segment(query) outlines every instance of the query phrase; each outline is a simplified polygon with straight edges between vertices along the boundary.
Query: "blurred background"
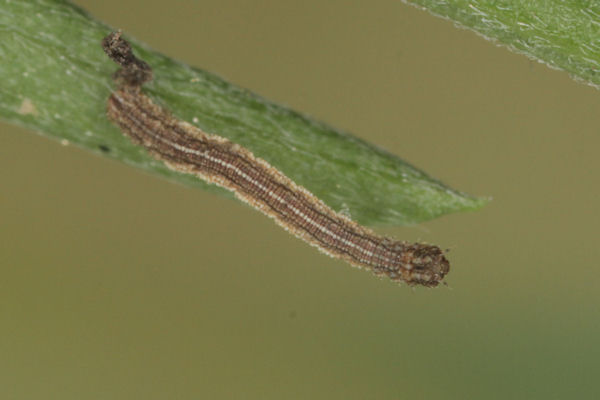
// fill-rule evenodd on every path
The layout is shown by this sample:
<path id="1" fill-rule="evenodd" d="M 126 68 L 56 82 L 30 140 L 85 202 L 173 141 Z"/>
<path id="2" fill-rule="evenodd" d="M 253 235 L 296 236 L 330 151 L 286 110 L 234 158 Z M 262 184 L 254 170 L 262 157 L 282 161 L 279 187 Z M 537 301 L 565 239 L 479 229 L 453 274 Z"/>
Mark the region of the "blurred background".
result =
<path id="1" fill-rule="evenodd" d="M 416 227 L 377 229 L 405 240 L 423 240 L 450 248 L 452 267 L 447 286 L 432 290 L 399 286 L 325 256 L 277 227 L 272 221 L 240 203 L 169 182 L 8 124 L 1 124 L 0 278 L 0 396 L 5 399 L 189 399 L 193 398 L 298 399 L 463 399 L 467 398 L 590 399 L 600 396 L 597 382 L 600 328 L 598 226 L 600 91 L 573 81 L 566 73 L 552 70 L 397 0 L 350 1 L 135 0 L 75 0 L 91 14 L 175 58 L 218 74 L 235 83 L 384 147 L 459 190 L 494 198 L 481 212 L 450 215 Z"/>

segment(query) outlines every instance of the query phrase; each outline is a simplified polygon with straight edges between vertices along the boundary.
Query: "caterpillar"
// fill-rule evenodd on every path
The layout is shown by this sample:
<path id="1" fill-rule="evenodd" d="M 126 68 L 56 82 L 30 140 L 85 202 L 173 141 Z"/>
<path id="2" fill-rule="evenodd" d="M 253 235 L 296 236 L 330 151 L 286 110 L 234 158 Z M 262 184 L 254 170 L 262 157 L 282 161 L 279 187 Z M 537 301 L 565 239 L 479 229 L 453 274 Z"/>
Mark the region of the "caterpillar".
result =
<path id="1" fill-rule="evenodd" d="M 222 137 L 207 133 L 187 122 L 176 119 L 171 113 L 156 104 L 141 91 L 142 85 L 152 79 L 152 70 L 148 64 L 135 56 L 129 43 L 123 39 L 120 31 L 110 34 L 102 40 L 102 46 L 106 54 L 121 67 L 113 76 L 118 89 L 111 93 L 107 103 L 107 116 L 133 142 L 144 147 L 151 155 L 172 170 L 193 175 L 229 190 L 238 198 L 271 218 L 290 233 L 316 247 L 327 255 L 344 260 L 355 266 L 367 268 L 377 275 L 384 275 L 395 281 L 403 281 L 410 285 L 437 286 L 449 271 L 449 263 L 441 249 L 434 245 L 401 241 L 379 235 L 332 209 L 303 187 L 299 185 L 264 160 L 253 155 L 251 151 Z"/>

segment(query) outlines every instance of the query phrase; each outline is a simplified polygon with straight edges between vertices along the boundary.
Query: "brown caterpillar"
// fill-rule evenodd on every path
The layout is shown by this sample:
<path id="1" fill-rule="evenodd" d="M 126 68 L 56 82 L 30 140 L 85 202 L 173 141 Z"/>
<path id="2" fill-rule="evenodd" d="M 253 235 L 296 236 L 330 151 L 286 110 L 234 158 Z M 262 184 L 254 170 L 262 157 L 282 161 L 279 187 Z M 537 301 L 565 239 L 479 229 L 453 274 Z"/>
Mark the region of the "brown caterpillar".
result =
<path id="1" fill-rule="evenodd" d="M 219 136 L 208 134 L 186 122 L 175 119 L 170 113 L 157 105 L 141 91 L 141 86 L 152 79 L 152 70 L 145 62 L 135 57 L 128 42 L 121 38 L 121 32 L 113 32 L 103 39 L 102 46 L 107 55 L 121 67 L 114 76 L 118 89 L 108 98 L 107 115 L 134 142 L 146 148 L 150 154 L 174 170 L 195 175 L 208 182 L 216 184 L 233 192 L 239 198 L 273 219 L 286 230 L 333 257 L 343 259 L 353 265 L 370 269 L 377 275 L 386 275 L 394 281 L 403 281 L 411 285 L 437 286 L 449 271 L 449 263 L 438 246 L 394 240 L 379 235 L 331 209 L 307 190 L 297 184 L 263 160 L 254 156 L 250 151 Z"/>

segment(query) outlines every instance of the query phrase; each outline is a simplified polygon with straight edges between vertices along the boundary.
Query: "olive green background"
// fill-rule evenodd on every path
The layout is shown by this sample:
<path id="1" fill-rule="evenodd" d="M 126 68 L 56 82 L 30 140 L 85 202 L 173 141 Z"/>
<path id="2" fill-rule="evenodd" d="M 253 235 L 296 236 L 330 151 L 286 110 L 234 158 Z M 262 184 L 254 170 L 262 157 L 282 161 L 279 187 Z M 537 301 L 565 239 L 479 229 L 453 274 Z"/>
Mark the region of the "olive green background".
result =
<path id="1" fill-rule="evenodd" d="M 492 195 L 493 201 L 480 212 L 451 215 L 416 227 L 378 230 L 402 239 L 423 240 L 451 248 L 448 286 L 432 290 L 402 287 L 325 256 L 285 232 L 264 216 L 237 202 L 177 185 L 13 126 L 1 124 L 0 171 L 0 398 L 5 399 L 238 399 L 465 399 L 589 399 L 598 398 L 600 317 L 598 228 L 600 92 L 566 76 L 396 0 L 360 1 L 207 1 L 77 0 L 94 15 L 178 59 L 220 74 L 234 83 L 351 132 L 392 151 L 450 185 L 476 195 Z"/>

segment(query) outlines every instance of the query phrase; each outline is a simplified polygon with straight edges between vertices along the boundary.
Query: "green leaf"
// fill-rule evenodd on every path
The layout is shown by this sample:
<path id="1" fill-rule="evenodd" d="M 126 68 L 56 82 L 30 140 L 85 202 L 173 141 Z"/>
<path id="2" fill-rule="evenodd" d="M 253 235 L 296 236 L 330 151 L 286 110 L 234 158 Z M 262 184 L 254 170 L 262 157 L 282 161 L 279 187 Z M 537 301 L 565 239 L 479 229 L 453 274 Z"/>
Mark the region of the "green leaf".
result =
<path id="1" fill-rule="evenodd" d="M 452 190 L 396 157 L 368 143 L 252 94 L 204 71 L 177 62 L 154 51 L 125 35 L 131 41 L 138 56 L 150 64 L 154 71 L 155 80 L 145 86 L 145 90 L 154 100 L 168 109 L 177 117 L 194 124 L 207 132 L 225 137 L 246 147 L 316 195 L 335 210 L 344 210 L 360 223 L 372 225 L 395 225 L 410 224 L 430 219 L 450 212 L 476 209 L 487 201 Z M 193 176 L 174 172 L 149 156 L 143 148 L 134 145 L 105 117 L 106 101 L 113 87 L 111 75 L 118 67 L 105 56 L 100 46 L 101 39 L 114 29 L 95 20 L 80 9 L 65 1 L 53 0 L 7 1 L 0 7 L 0 117 L 36 130 L 45 135 L 74 144 L 184 184 L 211 190 L 230 196 L 229 192 L 208 184 Z"/>
<path id="2" fill-rule="evenodd" d="M 422 7 L 439 16 L 448 18 L 459 25 L 473 30 L 487 38 L 506 45 L 513 50 L 555 68 L 564 70 L 576 79 L 596 87 L 600 86 L 600 2 L 595 1 L 565 0 L 558 1 L 506 0 L 410 0 L 409 2 Z"/>

